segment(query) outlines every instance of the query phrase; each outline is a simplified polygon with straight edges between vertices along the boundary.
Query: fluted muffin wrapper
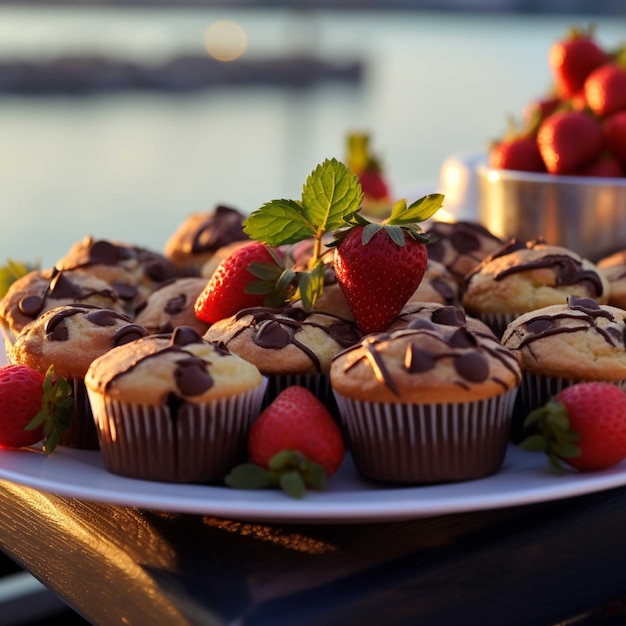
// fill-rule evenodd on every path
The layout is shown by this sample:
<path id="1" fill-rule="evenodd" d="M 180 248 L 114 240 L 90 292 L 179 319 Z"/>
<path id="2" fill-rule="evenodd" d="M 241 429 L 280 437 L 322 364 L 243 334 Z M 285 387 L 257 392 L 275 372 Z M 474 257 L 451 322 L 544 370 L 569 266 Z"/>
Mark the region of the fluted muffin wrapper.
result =
<path id="1" fill-rule="evenodd" d="M 501 339 L 508 325 L 523 313 L 503 313 L 481 312 L 479 313 L 472 313 L 473 317 L 477 318 L 486 324 L 494 333 L 499 339 Z"/>
<path id="2" fill-rule="evenodd" d="M 62 432 L 59 438 L 59 444 L 68 447 L 83 449 L 98 449 L 99 445 L 98 434 L 94 420 L 91 406 L 83 378 L 74 378 L 66 380 L 72 389 L 72 396 L 74 401 L 74 405 L 70 424 L 68 429 Z"/>
<path id="3" fill-rule="evenodd" d="M 442 404 L 378 403 L 355 400 L 345 397 L 335 391 L 338 406 L 356 469 L 364 478 L 386 482 L 420 484 L 453 482 L 476 479 L 490 475 L 498 471 L 504 460 L 508 443 L 512 409 L 517 389 L 515 388 L 494 397 L 473 402 Z"/>
<path id="4" fill-rule="evenodd" d="M 272 401 L 280 392 L 288 387 L 296 385 L 304 387 L 313 393 L 322 403 L 326 405 L 330 413 L 338 419 L 338 413 L 334 395 L 330 383 L 330 376 L 323 373 L 317 374 L 281 374 L 268 376 L 268 382 L 263 403 L 263 408 L 269 405 Z"/>
<path id="5" fill-rule="evenodd" d="M 589 381 L 571 378 L 540 375 L 526 371 L 522 374 L 522 379 L 514 406 L 511 430 L 511 440 L 516 443 L 521 442 L 525 437 L 536 433 L 539 429 L 525 429 L 523 424 L 527 415 L 534 410 L 543 406 L 563 389 L 574 384 Z M 626 389 L 626 380 L 608 380 L 603 381 Z"/>
<path id="6" fill-rule="evenodd" d="M 88 390 L 98 434 L 104 465 L 107 470 L 127 477 L 155 481 L 185 483 L 218 483 L 236 464 L 246 459 L 246 443 L 249 427 L 259 414 L 266 383 L 264 378 L 262 384 L 244 393 L 202 404 L 185 403 L 172 418 L 169 406 L 153 406 L 120 402 Z"/>

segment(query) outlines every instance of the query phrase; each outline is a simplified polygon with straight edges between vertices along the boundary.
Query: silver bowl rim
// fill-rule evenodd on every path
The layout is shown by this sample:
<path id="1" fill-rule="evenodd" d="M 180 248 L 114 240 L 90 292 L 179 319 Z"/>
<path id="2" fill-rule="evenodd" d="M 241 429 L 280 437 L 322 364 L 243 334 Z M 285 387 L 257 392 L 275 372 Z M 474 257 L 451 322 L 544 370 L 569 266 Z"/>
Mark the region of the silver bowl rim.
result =
<path id="1" fill-rule="evenodd" d="M 509 181 L 535 183 L 545 183 L 553 185 L 557 184 L 568 185 L 582 185 L 590 187 L 605 187 L 626 188 L 626 177 L 603 177 L 559 175 L 544 173 L 527 172 L 523 171 L 502 169 L 490 167 L 485 162 L 480 162 L 475 165 L 477 174 L 488 179 L 490 174 L 499 177 L 497 182 L 504 181 Z"/>

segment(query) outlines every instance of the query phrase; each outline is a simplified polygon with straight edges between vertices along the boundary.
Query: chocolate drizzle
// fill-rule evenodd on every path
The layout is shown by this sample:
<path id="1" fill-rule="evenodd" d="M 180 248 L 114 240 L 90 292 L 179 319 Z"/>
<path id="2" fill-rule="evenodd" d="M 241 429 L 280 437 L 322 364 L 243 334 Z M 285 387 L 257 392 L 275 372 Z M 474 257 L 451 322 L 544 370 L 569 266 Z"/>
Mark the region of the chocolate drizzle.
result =
<path id="1" fill-rule="evenodd" d="M 179 276 L 179 272 L 171 262 L 162 255 L 141 247 L 115 243 L 104 240 L 96 240 L 91 237 L 86 237 L 82 243 L 82 247 L 70 266 L 69 261 L 60 261 L 62 269 L 74 269 L 87 268 L 94 265 L 116 266 L 114 265 L 126 266 L 134 263 L 142 267 L 143 275 L 153 283 L 161 283 Z M 137 293 L 134 285 L 121 281 L 113 286 L 123 299 L 132 299 Z"/>
<path id="2" fill-rule="evenodd" d="M 87 289 L 74 282 L 63 271 L 53 268 L 48 284 L 44 286 L 40 295 L 30 295 L 23 298 L 18 304 L 18 308 L 23 315 L 32 319 L 36 319 L 45 309 L 49 299 L 62 300 L 68 300 L 76 302 L 98 295 L 110 298 L 113 302 L 115 299 L 115 292 L 111 289 Z M 40 278 L 44 278 L 42 274 Z"/>
<path id="3" fill-rule="evenodd" d="M 132 362 L 127 369 L 114 375 L 107 383 L 107 388 L 116 380 L 126 375 L 136 368 L 141 363 L 156 358 L 165 353 L 172 352 L 180 356 L 175 362 L 173 377 L 178 393 L 171 391 L 165 401 L 171 410 L 171 415 L 174 420 L 179 411 L 185 404 L 184 397 L 202 394 L 213 386 L 214 381 L 208 370 L 209 362 L 197 356 L 186 348 L 191 345 L 201 343 L 211 343 L 215 348 L 215 354 L 219 357 L 230 354 L 222 344 L 207 342 L 191 327 L 179 326 L 170 334 L 151 335 L 148 340 L 157 340 L 170 339 L 162 348 L 141 357 Z"/>
<path id="4" fill-rule="evenodd" d="M 302 351 L 314 364 L 316 371 L 321 372 L 322 368 L 321 362 L 313 350 L 298 339 L 298 335 L 305 327 L 314 327 L 322 330 L 342 348 L 352 345 L 361 339 L 361 334 L 354 323 L 330 313 L 314 310 L 308 312 L 301 308 L 288 306 L 282 309 L 273 309 L 265 307 L 256 307 L 240 310 L 234 318 L 238 320 L 251 315 L 250 326 L 242 327 L 231 337 L 227 340 L 225 344 L 252 327 L 252 341 L 259 347 L 270 350 L 281 350 L 289 345 L 293 345 Z M 312 319 L 314 315 L 332 320 L 329 325 L 319 323 Z"/>
<path id="5" fill-rule="evenodd" d="M 623 323 L 618 322 L 610 311 L 602 307 L 596 302 L 589 298 L 583 298 L 569 295 L 567 302 L 567 310 L 554 314 L 539 314 L 524 323 L 522 327 L 526 332 L 519 342 L 517 349 L 528 347 L 532 355 L 532 344 L 547 337 L 560 334 L 582 332 L 597 332 L 611 347 L 626 347 L 626 329 Z M 601 319 L 609 320 L 613 325 L 601 326 L 597 323 Z M 574 324 L 558 324 L 562 320 L 572 320 Z"/>
<path id="6" fill-rule="evenodd" d="M 116 311 L 86 304 L 67 305 L 56 312 L 47 320 L 44 326 L 44 331 L 48 339 L 54 341 L 67 341 L 69 337 L 69 331 L 65 323 L 68 318 L 80 314 L 84 314 L 84 318 L 92 324 L 103 327 L 113 326 L 120 322 L 126 324 L 111 336 L 112 348 L 147 335 L 147 330 L 137 324 L 133 324 L 131 319 Z"/>
<path id="7" fill-rule="evenodd" d="M 494 275 L 494 280 L 499 281 L 511 275 L 542 268 L 551 269 L 554 273 L 554 286 L 582 284 L 587 285 L 589 294 L 593 297 L 603 296 L 604 288 L 601 278 L 597 271 L 583 268 L 583 260 L 574 256 L 566 254 L 551 252 L 548 246 L 545 255 L 529 261 L 515 264 L 501 271 Z M 494 260 L 508 255 L 520 250 L 532 250 L 539 249 L 546 244 L 542 239 L 538 239 L 526 242 L 515 239 L 511 239 L 477 266 L 467 275 L 466 280 L 478 273 L 486 266 Z"/>
<path id="8" fill-rule="evenodd" d="M 522 377 L 513 354 L 501 345 L 493 335 L 470 331 L 460 317 L 447 315 L 453 311 L 446 311 L 441 316 L 456 322 L 454 328 L 425 319 L 414 320 L 411 326 L 398 331 L 367 336 L 359 344 L 345 350 L 340 354 L 346 356 L 344 371 L 348 372 L 360 363 L 366 363 L 372 370 L 376 379 L 392 391 L 397 396 L 401 396 L 397 384 L 386 365 L 384 356 L 391 343 L 398 341 L 406 343 L 403 365 L 404 371 L 410 375 L 424 374 L 436 368 L 439 361 L 446 360 L 451 361 L 458 378 L 453 382 L 460 387 L 468 390 L 471 384 L 478 384 L 490 379 L 507 390 L 509 386 L 499 377 L 492 375 L 490 359 L 495 359 L 514 375 L 518 384 Z M 433 342 L 441 347 L 433 348 Z M 456 307 L 442 307 L 452 309 Z"/>

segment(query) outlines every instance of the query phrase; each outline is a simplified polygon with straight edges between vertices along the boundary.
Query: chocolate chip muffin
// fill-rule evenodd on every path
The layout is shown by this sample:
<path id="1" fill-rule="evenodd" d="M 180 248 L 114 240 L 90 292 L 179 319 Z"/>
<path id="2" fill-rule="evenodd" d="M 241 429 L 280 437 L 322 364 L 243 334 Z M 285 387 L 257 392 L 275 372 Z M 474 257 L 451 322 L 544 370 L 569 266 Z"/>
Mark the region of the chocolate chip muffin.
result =
<path id="1" fill-rule="evenodd" d="M 530 411 L 544 404 L 566 386 L 583 381 L 605 381 L 621 386 L 626 385 L 626 311 L 621 308 L 598 304 L 594 299 L 570 296 L 566 303 L 541 308 L 522 315 L 509 324 L 502 337 L 502 343 L 514 354 L 523 370 L 524 376 L 515 409 L 512 433 L 513 440 L 518 442 L 524 435 L 522 424 L 525 417 Z"/>
<path id="2" fill-rule="evenodd" d="M 98 448 L 98 440 L 84 384 L 84 378 L 92 361 L 113 348 L 147 335 L 147 331 L 121 312 L 92 305 L 76 303 L 50 309 L 28 324 L 17 337 L 9 356 L 9 361 L 26 365 L 44 374 L 52 364 L 56 374 L 65 378 L 73 389 L 74 409 L 69 429 L 63 432 L 60 439 L 62 445 L 86 449 Z"/>
<path id="3" fill-rule="evenodd" d="M 0 323 L 5 341 L 5 346 L 8 353 L 20 331 L 44 312 L 62 305 L 76 303 L 91 304 L 120 311 L 124 310 L 123 304 L 116 291 L 105 281 L 80 270 L 63 271 L 53 268 L 40 270 L 34 270 L 13 282 L 0 302 Z"/>
<path id="4" fill-rule="evenodd" d="M 207 283 L 206 279 L 199 277 L 185 277 L 175 279 L 162 285 L 152 292 L 142 304 L 136 310 L 135 321 L 146 328 L 150 334 L 171 333 L 177 326 L 189 326 L 193 328 L 200 334 L 204 334 L 210 325 L 197 318 L 194 311 L 194 305 L 197 298 L 203 290 Z"/>
<path id="5" fill-rule="evenodd" d="M 126 243 L 95 239 L 89 236 L 74 244 L 70 249 L 55 265 L 60 270 L 80 269 L 107 282 L 117 293 L 124 304 L 128 313 L 132 315 L 135 309 L 152 291 L 165 282 L 180 275 L 178 269 L 162 255 L 149 249 Z"/>
<path id="6" fill-rule="evenodd" d="M 503 347 L 491 331 L 473 332 L 467 324 L 459 324 L 459 316 L 451 316 L 452 324 L 417 318 L 410 327 L 392 332 L 368 335 L 359 343 L 336 356 L 331 367 L 331 381 L 356 467 L 360 474 L 369 479 L 402 483 L 436 483 L 475 479 L 494 473 L 500 468 L 506 453 L 513 402 L 521 379 L 520 367 L 512 353 Z"/>
<path id="7" fill-rule="evenodd" d="M 569 295 L 592 298 L 602 305 L 609 301 L 610 285 L 603 273 L 595 264 L 569 249 L 546 244 L 542 239 L 525 242 L 513 239 L 486 259 L 468 275 L 462 297 L 462 303 L 468 313 L 484 320 L 500 337 L 508 323 L 523 313 L 554 304 L 565 304 Z"/>
<path id="8" fill-rule="evenodd" d="M 451 222 L 434 221 L 426 230 L 431 234 L 436 235 L 437 240 L 428 245 L 429 258 L 443 264 L 461 286 L 464 282 L 465 275 L 494 251 L 502 246 L 504 242 L 479 223 L 467 221 Z"/>
<path id="9" fill-rule="evenodd" d="M 265 405 L 282 389 L 294 383 L 310 388 L 322 401 L 333 402 L 328 377 L 332 358 L 344 348 L 355 343 L 362 337 L 354 323 L 331 313 L 315 310 L 308 312 L 297 306 L 289 306 L 282 309 L 260 307 L 243 310 L 231 317 L 217 322 L 208 329 L 204 336 L 208 340 L 221 342 L 233 352 L 257 366 L 263 375 L 269 377 Z"/>
<path id="10" fill-rule="evenodd" d="M 231 207 L 219 205 L 214 210 L 206 212 L 190 214 L 179 226 L 166 242 L 164 250 L 166 257 L 185 275 L 199 275 L 202 267 L 213 255 L 219 249 L 237 241 L 249 240 L 243 229 L 244 214 Z"/>
<path id="11" fill-rule="evenodd" d="M 258 415 L 264 390 L 264 380 L 256 366 L 233 354 L 224 345 L 206 341 L 190 327 L 178 326 L 171 334 L 151 335 L 112 350 L 95 360 L 89 368 L 85 380 L 93 411 L 105 467 L 111 472 L 134 478 L 170 482 L 211 482 L 220 483 L 233 466 L 245 459 L 245 445 L 249 425 Z"/>

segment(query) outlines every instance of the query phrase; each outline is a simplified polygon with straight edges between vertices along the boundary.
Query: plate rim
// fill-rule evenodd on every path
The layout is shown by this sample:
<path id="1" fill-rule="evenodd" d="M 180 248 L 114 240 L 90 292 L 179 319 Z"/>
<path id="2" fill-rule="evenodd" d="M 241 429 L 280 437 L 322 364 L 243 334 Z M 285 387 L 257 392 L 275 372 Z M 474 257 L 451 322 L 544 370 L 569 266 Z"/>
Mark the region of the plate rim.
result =
<path id="1" fill-rule="evenodd" d="M 277 490 L 251 491 L 236 490 L 225 486 L 194 485 L 145 481 L 114 475 L 104 468 L 100 452 L 61 448 L 49 457 L 34 449 L 0 450 L 0 479 L 58 496 L 106 504 L 166 512 L 195 514 L 256 522 L 305 523 L 324 524 L 367 523 L 414 520 L 437 516 L 527 505 L 589 494 L 626 485 L 626 462 L 603 472 L 580 473 L 573 470 L 560 474 L 550 468 L 546 458 L 542 455 L 522 451 L 513 444 L 509 444 L 505 460 L 499 472 L 483 479 L 439 485 L 424 485 L 390 486 L 371 483 L 358 476 L 348 454 L 337 476 L 330 479 L 328 491 L 322 492 L 308 492 L 303 499 L 296 500 Z M 83 480 L 97 479 L 89 488 Z"/>

